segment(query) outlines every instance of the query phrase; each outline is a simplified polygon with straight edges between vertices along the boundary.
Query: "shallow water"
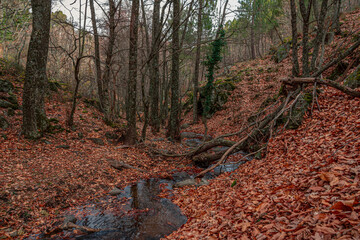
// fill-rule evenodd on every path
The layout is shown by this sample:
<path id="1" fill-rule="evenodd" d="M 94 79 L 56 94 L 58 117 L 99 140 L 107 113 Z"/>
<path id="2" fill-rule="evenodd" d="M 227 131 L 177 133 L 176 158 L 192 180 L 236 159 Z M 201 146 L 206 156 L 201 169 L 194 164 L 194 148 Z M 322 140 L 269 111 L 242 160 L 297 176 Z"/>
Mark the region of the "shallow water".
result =
<path id="1" fill-rule="evenodd" d="M 64 215 L 73 218 L 75 224 L 77 225 L 100 230 L 99 232 L 93 233 L 83 233 L 80 231 L 64 231 L 57 235 L 50 237 L 52 239 L 113 239 L 126 240 L 130 239 L 137 240 L 152 240 L 159 239 L 171 233 L 181 227 L 187 220 L 186 216 L 182 215 L 181 211 L 178 206 L 173 203 L 168 199 L 157 196 L 163 191 L 161 190 L 165 188 L 171 191 L 175 183 L 191 178 L 193 177 L 184 172 L 180 172 L 173 175 L 174 180 L 160 179 L 155 179 L 141 180 L 137 183 L 126 187 L 116 196 L 108 196 L 98 200 L 76 208 L 67 210 Z M 235 163 L 226 163 L 215 168 L 213 172 L 207 174 L 203 177 L 206 179 L 211 179 L 216 177 L 225 172 L 232 172 L 246 161 Z M 49 239 L 49 237 L 42 235 L 37 235 L 28 239 Z M 198 139 L 189 139 L 193 145 L 197 145 L 202 142 Z M 244 154 L 242 151 L 234 154 Z"/>
<path id="2" fill-rule="evenodd" d="M 76 239 L 144 239 L 159 239 L 171 233 L 183 225 L 188 220 L 185 216 L 181 214 L 179 207 L 173 204 L 170 200 L 156 196 L 161 192 L 160 185 L 164 185 L 170 190 L 174 182 L 169 180 L 150 179 L 148 180 L 140 181 L 136 184 L 126 187 L 120 194 L 115 197 L 109 197 L 97 203 L 87 206 L 79 207 L 68 212 L 81 219 L 76 222 L 77 225 L 98 229 L 102 229 L 102 231 L 86 235 L 76 237 Z"/>

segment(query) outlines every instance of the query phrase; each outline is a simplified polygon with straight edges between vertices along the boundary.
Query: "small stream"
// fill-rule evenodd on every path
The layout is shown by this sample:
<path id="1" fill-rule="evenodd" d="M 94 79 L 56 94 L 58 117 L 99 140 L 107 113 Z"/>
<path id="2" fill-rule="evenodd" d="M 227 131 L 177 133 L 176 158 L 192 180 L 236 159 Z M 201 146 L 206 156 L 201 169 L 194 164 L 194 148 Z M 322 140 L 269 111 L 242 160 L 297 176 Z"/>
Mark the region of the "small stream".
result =
<path id="1" fill-rule="evenodd" d="M 64 215 L 69 222 L 72 222 L 79 226 L 83 226 L 94 229 L 102 229 L 98 232 L 92 233 L 70 230 L 63 231 L 57 235 L 47 237 L 43 235 L 28 239 L 66 239 L 113 239 L 126 240 L 130 239 L 137 240 L 152 240 L 159 239 L 171 233 L 179 228 L 186 223 L 187 219 L 181 212 L 178 206 L 173 203 L 168 199 L 159 196 L 163 188 L 171 191 L 174 187 L 195 184 L 194 177 L 185 172 L 173 173 L 172 180 L 166 179 L 155 179 L 141 180 L 135 184 L 126 187 L 122 190 L 118 189 L 111 191 L 109 195 L 103 198 L 85 205 L 68 210 Z M 201 181 L 202 184 L 208 184 L 208 180 L 216 177 L 222 173 L 233 171 L 245 162 L 238 163 L 226 163 L 215 168 L 213 172 L 207 173 Z M 197 139 L 188 139 L 195 145 L 202 143 Z"/>

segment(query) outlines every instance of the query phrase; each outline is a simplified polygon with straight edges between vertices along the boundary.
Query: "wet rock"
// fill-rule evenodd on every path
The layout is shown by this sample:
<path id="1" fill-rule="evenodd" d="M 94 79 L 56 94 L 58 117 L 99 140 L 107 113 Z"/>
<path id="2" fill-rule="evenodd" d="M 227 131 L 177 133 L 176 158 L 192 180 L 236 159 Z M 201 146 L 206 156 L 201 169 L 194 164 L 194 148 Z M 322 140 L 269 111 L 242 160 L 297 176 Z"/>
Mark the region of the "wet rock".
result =
<path id="1" fill-rule="evenodd" d="M 174 184 L 174 188 L 178 188 L 186 186 L 200 186 L 207 185 L 210 183 L 205 179 L 204 178 L 198 183 L 195 181 L 197 180 L 190 178 L 192 179 L 187 179 L 185 180 Z"/>
<path id="2" fill-rule="evenodd" d="M 68 145 L 59 145 L 57 146 L 56 147 L 56 148 L 69 149 L 70 149 L 70 146 Z"/>
<path id="3" fill-rule="evenodd" d="M 122 193 L 122 190 L 116 187 L 110 191 L 109 194 L 113 196 L 114 196 L 118 195 Z"/>
<path id="4" fill-rule="evenodd" d="M 90 140 L 94 143 L 98 145 L 104 146 L 105 144 L 103 140 L 99 138 L 88 138 L 88 140 Z"/>
<path id="5" fill-rule="evenodd" d="M 174 188 L 177 188 L 187 186 L 192 186 L 196 185 L 196 183 L 195 179 L 188 179 L 181 181 L 174 184 Z"/>
<path id="6" fill-rule="evenodd" d="M 190 175 L 188 173 L 184 172 L 179 172 L 172 175 L 172 176 L 174 180 L 174 181 L 178 182 L 186 180 L 186 179 L 190 179 Z"/>
<path id="7" fill-rule="evenodd" d="M 199 139 L 186 139 L 184 142 L 185 145 L 189 147 L 197 147 L 201 145 L 202 143 L 203 145 L 203 141 Z"/>
<path id="8" fill-rule="evenodd" d="M 208 172 L 204 175 L 203 179 L 208 180 L 216 178 L 216 175 L 212 172 Z"/>

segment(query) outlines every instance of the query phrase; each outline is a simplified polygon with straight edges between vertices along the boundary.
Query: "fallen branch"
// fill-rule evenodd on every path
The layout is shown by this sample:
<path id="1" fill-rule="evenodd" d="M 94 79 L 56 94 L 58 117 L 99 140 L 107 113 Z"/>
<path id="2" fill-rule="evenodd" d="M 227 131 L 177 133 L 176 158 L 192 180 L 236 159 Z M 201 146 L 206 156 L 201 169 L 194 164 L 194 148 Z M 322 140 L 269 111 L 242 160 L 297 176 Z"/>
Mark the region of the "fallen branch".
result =
<path id="1" fill-rule="evenodd" d="M 314 73 L 312 76 L 317 77 L 319 76 L 325 71 L 334 65 L 338 63 L 345 58 L 354 52 L 360 45 L 360 40 L 359 40 L 356 42 L 349 48 L 343 53 L 342 53 L 335 59 L 329 63 L 321 69 Z"/>
<path id="2" fill-rule="evenodd" d="M 283 79 L 282 80 L 283 84 L 290 85 L 295 86 L 293 85 L 306 84 L 314 84 L 316 83 L 325 85 L 330 86 L 339 90 L 345 93 L 350 96 L 360 98 L 360 92 L 343 85 L 331 80 L 316 78 L 285 78 Z"/>
<path id="3" fill-rule="evenodd" d="M 134 169 L 141 172 L 145 172 L 145 171 L 141 169 L 130 165 L 125 163 L 122 161 L 117 160 L 113 159 L 107 159 L 107 160 L 111 167 L 115 168 L 116 169 L 122 171 L 120 170 L 127 169 Z"/>
<path id="4" fill-rule="evenodd" d="M 245 141 L 248 137 L 247 135 L 246 137 L 242 139 L 238 142 L 234 144 L 228 149 L 226 151 L 222 156 L 220 160 L 214 165 L 212 167 L 208 168 L 205 170 L 201 172 L 197 175 L 196 174 L 196 178 L 203 176 L 203 175 L 212 170 L 221 164 L 225 161 L 227 156 L 238 146 Z"/>

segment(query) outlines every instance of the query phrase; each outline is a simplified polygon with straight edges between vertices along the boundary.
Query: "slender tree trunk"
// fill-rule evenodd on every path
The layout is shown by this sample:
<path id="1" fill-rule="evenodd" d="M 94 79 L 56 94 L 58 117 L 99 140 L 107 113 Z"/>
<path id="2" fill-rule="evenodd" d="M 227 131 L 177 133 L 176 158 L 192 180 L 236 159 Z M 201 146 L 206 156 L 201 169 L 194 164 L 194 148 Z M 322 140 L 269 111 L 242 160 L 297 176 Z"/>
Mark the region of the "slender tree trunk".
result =
<path id="1" fill-rule="evenodd" d="M 136 89 L 137 83 L 137 52 L 138 32 L 139 10 L 139 0 L 133 0 L 132 3 L 131 15 L 130 28 L 130 39 L 129 62 L 129 76 L 127 90 L 128 88 L 127 111 L 127 131 L 125 137 L 125 142 L 132 145 L 136 143 L 137 134 L 136 129 L 136 93 L 137 87 Z"/>
<path id="2" fill-rule="evenodd" d="M 106 56 L 104 73 L 102 79 L 102 92 L 103 97 L 102 104 L 102 110 L 104 114 L 104 117 L 106 122 L 110 122 L 112 121 L 110 105 L 110 86 L 111 68 L 112 64 L 113 52 L 114 47 L 116 38 L 115 31 L 116 26 L 115 21 L 116 8 L 114 0 L 109 0 L 109 37 L 108 44 L 106 52 Z"/>
<path id="3" fill-rule="evenodd" d="M 79 77 L 80 68 L 81 58 L 78 58 L 74 67 L 75 67 L 74 73 L 74 77 L 76 82 L 75 89 L 73 94 L 73 98 L 71 111 L 68 119 L 67 120 L 67 125 L 70 127 L 72 127 L 74 122 L 74 116 L 76 108 L 78 91 L 79 90 L 80 82 L 81 81 Z"/>
<path id="4" fill-rule="evenodd" d="M 298 35 L 297 28 L 297 20 L 296 5 L 295 0 L 290 0 L 291 16 L 292 36 L 292 59 L 293 65 L 292 72 L 294 76 L 298 76 L 300 75 L 300 71 L 298 59 L 298 54 L 297 39 Z"/>
<path id="5" fill-rule="evenodd" d="M 106 104 L 104 98 L 103 87 L 102 76 L 101 67 L 100 50 L 99 37 L 97 29 L 96 18 L 94 4 L 94 0 L 90 0 L 91 19 L 94 35 L 95 59 L 94 57 L 96 74 L 96 78 L 98 89 L 98 93 L 101 110 L 104 111 L 104 110 Z"/>
<path id="6" fill-rule="evenodd" d="M 254 11 L 256 10 L 253 10 L 252 19 L 251 18 L 250 34 L 250 43 L 251 55 L 251 59 L 255 59 L 256 58 L 255 49 L 255 41 L 254 26 L 255 28 L 254 23 L 255 14 Z"/>
<path id="7" fill-rule="evenodd" d="M 322 1 L 321 10 L 318 17 L 317 16 L 318 21 L 317 28 L 317 34 L 314 41 L 314 48 L 311 61 L 311 67 L 310 71 L 311 71 L 315 70 L 316 64 L 318 57 L 320 49 L 321 43 L 322 45 L 323 35 L 324 37 L 326 31 L 325 26 L 325 20 L 328 8 L 328 0 L 324 0 Z"/>
<path id="8" fill-rule="evenodd" d="M 150 118 L 150 123 L 154 132 L 159 132 L 160 128 L 159 105 L 159 83 L 160 79 L 159 70 L 159 62 L 160 40 L 161 34 L 160 11 L 160 6 L 161 0 L 155 0 L 154 3 L 153 19 L 152 40 L 151 55 L 150 53 L 151 62 L 150 91 L 150 114 L 151 120 Z"/>
<path id="9" fill-rule="evenodd" d="M 309 1 L 307 8 L 305 2 L 306 1 L 299 1 L 300 10 L 303 20 L 303 38 L 302 43 L 303 51 L 302 56 L 303 72 L 302 76 L 306 77 L 310 75 L 309 56 L 309 26 L 310 14 L 312 6 L 312 0 Z"/>
<path id="10" fill-rule="evenodd" d="M 194 84 L 193 99 L 193 122 L 196 123 L 198 122 L 198 102 L 199 82 L 200 61 L 201 53 L 201 41 L 203 25 L 202 21 L 203 1 L 204 0 L 199 0 L 199 6 L 197 24 L 197 40 L 196 53 L 195 66 L 193 84 Z"/>
<path id="11" fill-rule="evenodd" d="M 179 95 L 180 97 L 179 90 L 179 66 L 180 62 L 179 59 L 180 55 L 179 40 L 180 16 L 180 2 L 177 0 L 173 0 L 173 19 L 172 54 L 172 58 L 171 81 L 171 108 L 169 124 L 167 133 L 169 137 L 175 140 L 180 139 L 180 108 Z"/>
<path id="12" fill-rule="evenodd" d="M 47 129 L 48 123 L 44 106 L 44 98 L 48 83 L 46 72 L 47 59 L 48 53 L 50 28 L 51 8 L 51 0 L 32 0 L 31 2 L 33 18 L 33 28 L 29 45 L 28 53 L 25 76 L 25 80 L 23 96 L 23 127 L 22 125 L 23 132 L 26 138 L 37 138 L 41 136 L 41 132 Z"/>
<path id="13" fill-rule="evenodd" d="M 335 30 L 335 34 L 339 35 L 341 34 L 340 21 L 340 14 L 342 1 L 340 0 L 336 0 L 335 7 L 336 7 L 334 17 L 334 21 L 333 19 L 334 24 L 333 29 Z"/>

